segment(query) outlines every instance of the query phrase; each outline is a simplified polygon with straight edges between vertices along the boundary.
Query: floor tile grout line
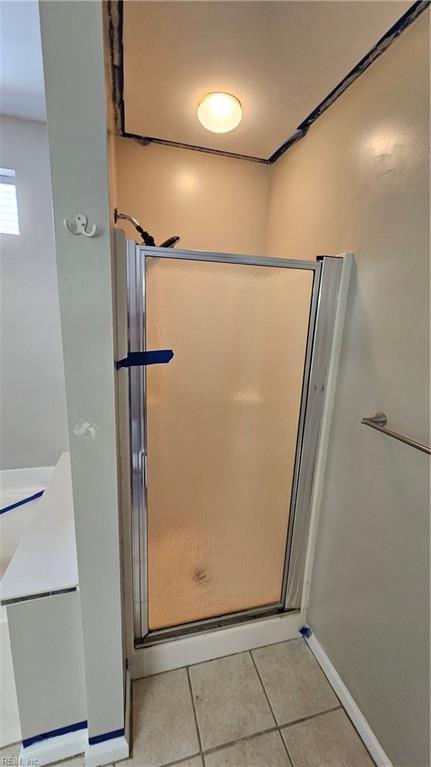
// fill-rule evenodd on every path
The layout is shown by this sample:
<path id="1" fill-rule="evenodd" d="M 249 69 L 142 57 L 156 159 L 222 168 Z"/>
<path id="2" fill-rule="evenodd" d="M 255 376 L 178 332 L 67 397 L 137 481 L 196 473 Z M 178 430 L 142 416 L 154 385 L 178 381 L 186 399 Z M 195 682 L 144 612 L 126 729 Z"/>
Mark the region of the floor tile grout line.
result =
<path id="1" fill-rule="evenodd" d="M 269 697 L 262 679 L 260 674 L 252 651 L 250 649 L 249 653 L 251 657 L 252 661 L 262 688 L 267 702 L 272 715 L 276 726 L 279 726 L 272 706 L 270 702 Z"/>
<path id="2" fill-rule="evenodd" d="M 340 704 L 335 707 L 316 714 L 313 714 L 307 717 L 303 717 L 297 720 L 284 724 L 279 724 L 277 720 L 271 704 L 264 684 L 258 669 L 257 664 L 253 655 L 253 651 L 249 651 L 264 692 L 269 706 L 274 719 L 284 748 L 287 754 L 288 759 L 292 766 L 294 767 L 294 762 L 284 738 L 281 729 L 291 725 L 306 721 L 313 718 L 317 717 L 322 714 L 340 708 Z"/>
<path id="3" fill-rule="evenodd" d="M 288 761 L 292 767 L 296 767 L 294 763 L 293 758 L 290 753 L 289 750 L 288 746 L 285 740 L 281 731 L 280 727 L 278 727 L 278 732 L 287 755 L 288 759 Z"/>
<path id="4" fill-rule="evenodd" d="M 282 723 L 277 725 L 279 729 L 284 729 L 288 727 L 296 725 L 312 719 L 318 718 L 324 715 L 335 711 L 343 708 L 340 703 L 339 705 L 305 716 L 288 722 Z"/>
<path id="5" fill-rule="evenodd" d="M 320 718 L 322 716 L 326 714 L 341 710 L 344 714 L 351 724 L 364 748 L 370 758 L 373 766 L 377 767 L 377 765 L 370 753 L 360 734 L 343 705 L 340 703 L 338 706 L 301 719 L 290 722 L 290 723 L 278 726 L 279 732 L 288 753 L 289 754 L 287 745 L 283 737 L 282 730 L 285 730 L 292 726 L 303 723 L 312 719 Z M 289 756 L 293 766 L 295 767 L 292 757 Z"/>
<path id="6" fill-rule="evenodd" d="M 230 740 L 225 743 L 221 743 L 217 746 L 200 751 L 201 756 L 204 757 L 230 747 L 248 740 L 252 740 L 261 736 L 274 732 L 279 732 L 283 743 L 290 759 L 293 763 L 284 740 L 281 730 L 285 729 L 291 725 L 298 724 L 308 721 L 310 719 L 316 719 L 324 714 L 328 714 L 333 711 L 337 711 L 343 706 L 338 706 L 324 711 L 320 711 L 316 714 L 312 714 L 301 719 L 295 719 L 295 721 L 279 725 L 277 724 L 264 730 L 259 730 L 259 732 L 254 732 L 249 735 L 245 735 L 241 738 L 237 738 L 234 740 Z M 193 754 L 190 756 L 186 757 L 181 761 L 187 761 L 187 759 L 192 759 L 200 755 L 198 754 Z M 162 767 L 170 767 L 177 764 L 177 762 L 170 762 L 167 764 L 162 765 Z"/>
<path id="7" fill-rule="evenodd" d="M 279 729 L 275 726 L 261 731 L 249 734 L 239 738 L 213 747 L 208 749 L 202 753 L 204 757 L 240 743 L 251 740 L 260 736 L 263 735 L 275 732 Z"/>
<path id="8" fill-rule="evenodd" d="M 203 749 L 202 742 L 197 714 L 194 698 L 193 691 L 190 674 L 188 665 L 185 667 L 186 671 L 191 699 L 194 717 L 197 732 L 198 742 L 200 753 L 203 759 Z"/>
<path id="9" fill-rule="evenodd" d="M 295 720 L 287 724 L 282 725 L 278 725 L 278 731 L 283 744 L 292 767 L 295 767 L 295 763 L 292 755 L 290 754 L 287 742 L 283 736 L 282 730 L 286 729 L 292 725 L 303 723 L 312 719 L 318 718 L 322 715 L 334 711 L 338 710 L 343 707 L 339 705 L 339 706 L 329 709 L 325 711 Z"/>
<path id="10" fill-rule="evenodd" d="M 184 764 L 186 762 L 199 756 L 203 757 L 202 753 L 201 752 L 197 752 L 189 756 L 185 757 L 184 757 L 179 760 L 171 761 L 167 763 L 163 763 L 160 767 L 175 767 L 178 765 Z"/>
<path id="11" fill-rule="evenodd" d="M 321 717 L 326 714 L 336 711 L 340 709 L 344 710 L 342 706 L 338 704 L 338 706 L 322 711 L 307 716 L 287 723 L 277 724 L 276 721 L 274 726 L 233 740 L 205 750 L 202 750 L 202 756 L 236 744 L 237 743 L 257 737 L 261 735 L 277 731 L 279 731 L 281 736 L 281 730 L 300 723 Z"/>

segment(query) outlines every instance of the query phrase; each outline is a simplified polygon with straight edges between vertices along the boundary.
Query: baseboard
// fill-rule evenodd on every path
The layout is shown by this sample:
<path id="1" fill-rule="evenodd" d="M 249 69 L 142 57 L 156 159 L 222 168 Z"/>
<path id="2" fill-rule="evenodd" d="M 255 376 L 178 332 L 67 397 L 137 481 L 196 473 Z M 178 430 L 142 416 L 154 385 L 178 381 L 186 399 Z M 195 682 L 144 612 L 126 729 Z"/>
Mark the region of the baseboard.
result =
<path id="1" fill-rule="evenodd" d="M 25 767 L 34 767 L 35 764 L 39 767 L 84 753 L 88 745 L 88 732 L 86 728 L 78 731 L 68 733 L 39 741 L 25 748 L 22 746 L 20 752 L 19 764 Z"/>
<path id="2" fill-rule="evenodd" d="M 98 767 L 126 759 L 129 755 L 129 746 L 125 737 L 123 736 L 98 743 L 94 745 L 87 745 L 85 753 L 85 767 Z"/>
<path id="3" fill-rule="evenodd" d="M 146 647 L 135 649 L 128 661 L 132 679 L 139 678 L 241 652 L 299 637 L 299 629 L 304 623 L 304 615 L 299 612 L 294 612 L 260 619 L 196 635 L 159 643 Z"/>
<path id="4" fill-rule="evenodd" d="M 378 767 L 393 767 L 392 762 L 386 754 L 363 714 L 326 653 L 313 633 L 306 640 L 310 648 L 354 725 L 374 761 Z"/>

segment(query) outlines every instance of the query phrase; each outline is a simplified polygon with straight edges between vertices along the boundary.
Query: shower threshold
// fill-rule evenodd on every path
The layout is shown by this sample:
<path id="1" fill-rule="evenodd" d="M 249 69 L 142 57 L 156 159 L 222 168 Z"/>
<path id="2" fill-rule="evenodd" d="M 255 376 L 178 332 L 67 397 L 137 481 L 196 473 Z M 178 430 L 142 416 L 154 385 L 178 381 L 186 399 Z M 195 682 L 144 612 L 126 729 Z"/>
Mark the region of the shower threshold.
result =
<path id="1" fill-rule="evenodd" d="M 241 611 L 213 617 L 197 621 L 180 624 L 173 626 L 159 629 L 151 630 L 144 638 L 135 640 L 135 647 L 136 649 L 184 637 L 189 637 L 203 633 L 211 632 L 226 628 L 247 622 L 283 614 L 294 613 L 299 611 L 294 609 L 286 610 L 283 601 L 272 604 Z"/>

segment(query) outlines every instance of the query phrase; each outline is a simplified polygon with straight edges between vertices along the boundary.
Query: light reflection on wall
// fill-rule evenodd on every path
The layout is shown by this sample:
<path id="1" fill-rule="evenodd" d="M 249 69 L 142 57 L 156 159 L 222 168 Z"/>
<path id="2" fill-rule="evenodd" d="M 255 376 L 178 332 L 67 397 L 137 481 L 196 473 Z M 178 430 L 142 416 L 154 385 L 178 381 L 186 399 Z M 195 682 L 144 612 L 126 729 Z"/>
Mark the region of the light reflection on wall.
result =
<path id="1" fill-rule="evenodd" d="M 399 130 L 395 130 L 391 127 L 380 127 L 379 129 L 372 132 L 367 138 L 365 144 L 367 150 L 377 157 L 393 155 L 395 149 L 404 146 L 408 138 L 405 134 L 401 134 Z"/>
<path id="2" fill-rule="evenodd" d="M 237 402 L 241 404 L 247 405 L 252 404 L 257 404 L 263 401 L 263 397 L 260 392 L 256 392 L 249 390 L 241 391 L 232 394 L 231 397 L 232 401 Z"/>
<path id="3" fill-rule="evenodd" d="M 198 181 L 195 175 L 187 171 L 183 171 L 178 173 L 176 177 L 176 185 L 181 191 L 190 193 L 196 191 L 198 185 Z"/>
<path id="4" fill-rule="evenodd" d="M 375 177 L 387 176 L 392 185 L 398 177 L 398 183 L 402 183 L 399 176 L 404 174 L 417 161 L 414 140 L 408 130 L 392 124 L 379 126 L 364 137 L 361 155 L 366 167 L 370 168 Z"/>

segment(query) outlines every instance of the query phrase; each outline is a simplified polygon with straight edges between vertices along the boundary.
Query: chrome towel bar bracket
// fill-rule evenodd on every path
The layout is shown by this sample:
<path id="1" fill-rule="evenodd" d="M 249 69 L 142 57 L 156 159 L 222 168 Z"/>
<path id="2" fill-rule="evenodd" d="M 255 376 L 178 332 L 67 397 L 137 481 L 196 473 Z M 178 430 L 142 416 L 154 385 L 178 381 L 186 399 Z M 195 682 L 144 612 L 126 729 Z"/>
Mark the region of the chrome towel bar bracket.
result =
<path id="1" fill-rule="evenodd" d="M 379 431 L 393 438 L 417 449 L 431 456 L 431 448 L 428 446 L 390 429 L 386 428 L 387 421 L 387 417 L 385 413 L 379 410 L 373 417 L 362 418 L 361 423 Z"/>

